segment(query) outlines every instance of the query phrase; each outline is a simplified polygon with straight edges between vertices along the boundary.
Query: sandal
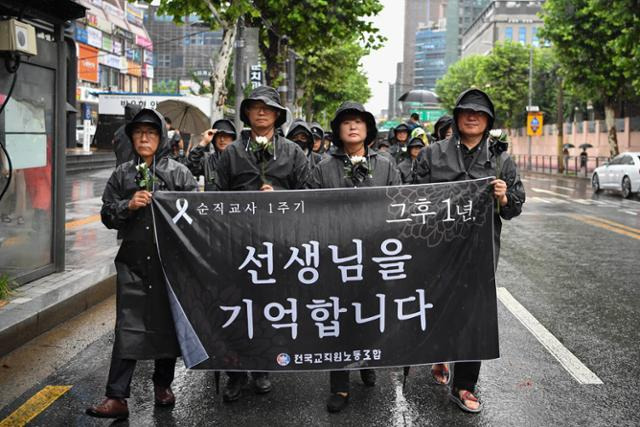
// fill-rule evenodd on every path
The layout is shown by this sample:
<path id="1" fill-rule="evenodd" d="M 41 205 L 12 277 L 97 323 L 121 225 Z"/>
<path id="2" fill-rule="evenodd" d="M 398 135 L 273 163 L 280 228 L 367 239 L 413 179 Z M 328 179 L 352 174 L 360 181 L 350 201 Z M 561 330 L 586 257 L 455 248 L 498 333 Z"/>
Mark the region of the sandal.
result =
<path id="1" fill-rule="evenodd" d="M 431 370 L 431 374 L 434 380 L 437 384 L 444 385 L 448 385 L 450 381 L 450 370 L 448 364 L 445 363 L 441 364 L 436 364 L 432 365 Z"/>
<path id="2" fill-rule="evenodd" d="M 453 388 L 449 396 L 450 400 L 455 403 L 464 411 L 471 413 L 477 413 L 481 412 L 483 405 L 477 397 L 468 390 L 460 390 Z M 478 402 L 479 405 L 477 409 L 471 408 L 464 403 L 467 401 Z"/>

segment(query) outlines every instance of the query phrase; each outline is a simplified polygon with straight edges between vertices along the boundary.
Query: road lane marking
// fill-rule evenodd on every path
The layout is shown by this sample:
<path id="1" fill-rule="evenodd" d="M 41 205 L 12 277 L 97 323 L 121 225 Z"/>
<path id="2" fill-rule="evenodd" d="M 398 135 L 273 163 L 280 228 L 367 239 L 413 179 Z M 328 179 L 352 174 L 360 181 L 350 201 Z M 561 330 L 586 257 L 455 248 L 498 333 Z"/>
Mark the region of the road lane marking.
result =
<path id="1" fill-rule="evenodd" d="M 551 187 L 555 188 L 569 191 L 573 192 L 577 190 L 574 188 L 567 187 L 555 185 L 551 185 Z"/>
<path id="2" fill-rule="evenodd" d="M 526 201 L 537 201 L 548 204 L 552 204 L 553 203 L 549 200 L 544 198 L 533 196 L 535 197 L 531 197 Z"/>
<path id="3" fill-rule="evenodd" d="M 602 380 L 586 366 L 572 353 L 552 334 L 524 307 L 512 296 L 506 288 L 502 287 L 497 287 L 497 294 L 498 298 L 507 309 L 518 319 L 565 369 L 573 378 L 581 384 L 603 384 Z"/>
<path id="4" fill-rule="evenodd" d="M 631 215 L 637 216 L 638 214 L 637 212 L 626 210 L 624 210 L 620 211 Z"/>
<path id="5" fill-rule="evenodd" d="M 573 214 L 569 214 L 568 216 L 575 219 L 588 224 L 624 235 L 630 237 L 640 240 L 640 229 L 633 228 L 619 223 L 602 218 L 586 215 Z"/>
<path id="6" fill-rule="evenodd" d="M 100 214 L 96 214 L 91 216 L 80 219 L 74 220 L 67 222 L 66 221 L 65 228 L 66 230 L 70 230 L 78 228 L 82 226 L 101 221 L 101 217 Z"/>
<path id="7" fill-rule="evenodd" d="M 535 192 L 546 194 L 553 195 L 567 199 L 570 199 L 571 197 L 567 195 L 548 190 L 532 187 L 532 190 Z"/>
<path id="8" fill-rule="evenodd" d="M 32 420 L 41 413 L 59 398 L 72 388 L 72 386 L 46 386 L 33 396 L 6 418 L 0 422 L 0 427 L 19 426 L 23 426 Z"/>

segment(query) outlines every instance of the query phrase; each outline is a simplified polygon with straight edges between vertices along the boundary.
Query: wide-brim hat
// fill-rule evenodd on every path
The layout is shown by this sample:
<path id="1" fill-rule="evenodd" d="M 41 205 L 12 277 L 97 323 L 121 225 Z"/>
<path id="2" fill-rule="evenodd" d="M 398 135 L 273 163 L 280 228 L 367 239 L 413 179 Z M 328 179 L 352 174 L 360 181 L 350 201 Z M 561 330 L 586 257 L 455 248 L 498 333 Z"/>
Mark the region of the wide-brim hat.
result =
<path id="1" fill-rule="evenodd" d="M 311 122 L 309 125 L 314 138 L 318 138 L 322 139 L 324 136 L 324 130 L 320 124 L 316 122 Z"/>
<path id="2" fill-rule="evenodd" d="M 355 114 L 363 117 L 367 126 L 367 135 L 364 142 L 367 147 L 372 141 L 376 139 L 377 133 L 377 128 L 375 118 L 370 112 L 366 111 L 363 105 L 359 103 L 351 101 L 347 101 L 342 103 L 337 110 L 333 119 L 331 122 L 331 126 L 333 135 L 333 143 L 338 146 L 342 146 L 342 142 L 340 139 L 340 131 L 339 127 L 343 117 L 348 114 Z"/>
<path id="3" fill-rule="evenodd" d="M 230 120 L 226 119 L 219 119 L 214 122 L 211 129 L 216 129 L 220 133 L 230 135 L 235 139 L 237 134 L 235 126 Z"/>
<path id="4" fill-rule="evenodd" d="M 267 86 L 260 86 L 252 91 L 250 95 L 241 102 L 240 109 L 240 119 L 246 124 L 250 126 L 249 120 L 246 114 L 246 110 L 253 101 L 261 101 L 270 107 L 275 109 L 280 112 L 280 113 L 275 123 L 275 127 L 278 128 L 282 126 L 287 120 L 287 111 L 280 103 L 280 98 L 278 93 L 274 88 Z"/>
<path id="5" fill-rule="evenodd" d="M 425 144 L 421 138 L 419 137 L 415 137 L 411 139 L 407 146 L 407 148 L 417 147 L 421 147 L 421 148 L 425 146 Z"/>
<path id="6" fill-rule="evenodd" d="M 488 130 L 492 129 L 495 118 L 495 107 L 489 96 L 484 92 L 482 90 L 473 88 L 465 91 L 459 96 L 453 112 L 456 119 L 461 110 L 470 110 L 478 112 L 483 112 L 489 116 Z"/>

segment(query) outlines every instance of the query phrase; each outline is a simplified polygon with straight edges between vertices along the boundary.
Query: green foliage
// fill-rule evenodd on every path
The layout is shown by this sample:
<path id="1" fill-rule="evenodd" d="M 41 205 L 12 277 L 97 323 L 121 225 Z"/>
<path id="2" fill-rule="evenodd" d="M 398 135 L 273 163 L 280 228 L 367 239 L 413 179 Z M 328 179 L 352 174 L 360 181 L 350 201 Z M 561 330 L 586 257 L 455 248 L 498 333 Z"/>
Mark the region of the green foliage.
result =
<path id="1" fill-rule="evenodd" d="M 153 93 L 178 93 L 178 82 L 175 80 L 165 80 L 159 81 L 154 79 L 153 86 Z"/>
<path id="2" fill-rule="evenodd" d="M 452 112 L 459 94 L 465 90 L 474 87 L 484 89 L 484 84 L 479 76 L 480 70 L 484 68 L 484 64 L 487 60 L 487 56 L 479 55 L 474 55 L 460 59 L 448 68 L 447 72 L 436 84 L 436 91 L 443 107 Z"/>
<path id="3" fill-rule="evenodd" d="M 3 273 L 1 274 L 0 275 L 0 300 L 2 300 L 6 298 L 12 294 L 12 289 L 15 284 L 11 279 L 8 274 L 4 273 Z"/>

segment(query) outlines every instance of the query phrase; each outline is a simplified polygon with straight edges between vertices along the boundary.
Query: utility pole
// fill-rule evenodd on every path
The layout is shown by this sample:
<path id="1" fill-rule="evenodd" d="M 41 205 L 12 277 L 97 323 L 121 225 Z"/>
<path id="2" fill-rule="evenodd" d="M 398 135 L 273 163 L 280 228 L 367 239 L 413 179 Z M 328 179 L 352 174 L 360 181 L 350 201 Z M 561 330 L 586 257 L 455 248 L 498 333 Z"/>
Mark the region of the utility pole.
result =
<path id="1" fill-rule="evenodd" d="M 528 99 L 528 103 L 527 114 L 532 110 L 532 98 L 533 84 L 532 80 L 533 62 L 533 46 L 530 46 L 529 55 L 529 78 Z M 528 137 L 528 170 L 531 170 L 532 164 L 532 137 L 530 134 Z"/>
<path id="2" fill-rule="evenodd" d="M 287 76 L 289 60 L 288 37 L 284 35 L 281 40 L 283 50 L 282 54 L 284 59 L 284 63 L 282 67 L 281 78 L 281 85 L 278 89 L 280 93 L 281 103 L 285 107 L 287 104 L 288 93 L 287 80 Z"/>
<path id="3" fill-rule="evenodd" d="M 241 16 L 238 20 L 237 25 L 237 30 L 235 46 L 234 75 L 235 93 L 235 125 L 239 135 L 243 125 L 243 124 L 240 118 L 240 106 L 243 99 L 243 90 L 245 73 L 244 54 L 245 41 L 244 36 L 244 17 Z"/>

